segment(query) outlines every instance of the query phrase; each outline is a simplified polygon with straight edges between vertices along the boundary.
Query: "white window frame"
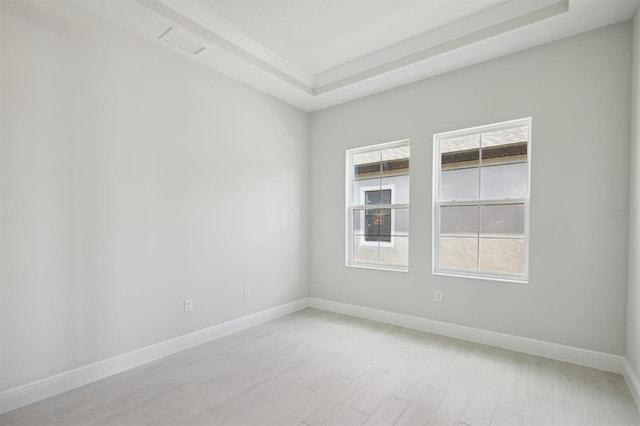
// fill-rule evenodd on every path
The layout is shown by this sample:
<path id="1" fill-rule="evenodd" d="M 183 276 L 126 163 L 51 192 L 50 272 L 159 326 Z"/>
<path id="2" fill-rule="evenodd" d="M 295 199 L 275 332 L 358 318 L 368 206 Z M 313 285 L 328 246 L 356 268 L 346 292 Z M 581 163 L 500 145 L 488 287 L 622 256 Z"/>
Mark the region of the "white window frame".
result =
<path id="1" fill-rule="evenodd" d="M 392 148 L 396 146 L 410 145 L 410 139 L 404 139 L 359 148 L 355 148 L 346 150 L 345 201 L 345 266 L 350 267 L 405 272 L 409 272 L 409 265 L 405 266 L 400 266 L 384 264 L 377 264 L 358 262 L 354 261 L 352 257 L 353 251 L 353 214 L 354 210 L 381 209 L 391 209 L 392 219 L 392 234 L 395 227 L 395 209 L 405 209 L 409 210 L 410 203 L 395 204 L 395 185 L 385 185 L 373 187 L 361 187 L 359 196 L 360 204 L 356 205 L 351 204 L 353 193 L 353 168 L 351 162 L 352 155 L 360 153 Z M 391 189 L 392 203 L 388 204 L 365 205 L 365 190 Z M 378 242 L 374 243 L 368 242 L 363 245 L 376 245 L 380 244 L 381 247 L 392 247 L 396 244 L 393 235 L 390 242 Z"/>
<path id="2" fill-rule="evenodd" d="M 434 134 L 433 139 L 432 214 L 432 273 L 436 275 L 460 277 L 487 280 L 526 284 L 529 282 L 529 249 L 530 243 L 529 228 L 531 168 L 531 151 L 532 117 L 525 118 L 453 131 Z M 527 184 L 526 197 L 464 201 L 439 201 L 441 168 L 440 140 L 508 129 L 527 125 L 528 129 L 527 152 Z M 480 206 L 497 204 L 522 204 L 524 208 L 524 272 L 520 274 L 475 271 L 439 268 L 440 216 L 440 206 Z M 478 167 L 482 167 L 480 155 Z"/>

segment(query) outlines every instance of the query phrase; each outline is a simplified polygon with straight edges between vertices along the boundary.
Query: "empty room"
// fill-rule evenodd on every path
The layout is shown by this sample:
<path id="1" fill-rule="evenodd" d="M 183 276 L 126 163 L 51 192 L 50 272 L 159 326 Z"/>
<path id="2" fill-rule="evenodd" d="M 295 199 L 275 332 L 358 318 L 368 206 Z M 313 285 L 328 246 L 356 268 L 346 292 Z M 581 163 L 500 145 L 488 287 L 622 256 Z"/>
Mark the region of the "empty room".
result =
<path id="1" fill-rule="evenodd" d="M 640 0 L 0 0 L 0 425 L 640 425 Z"/>

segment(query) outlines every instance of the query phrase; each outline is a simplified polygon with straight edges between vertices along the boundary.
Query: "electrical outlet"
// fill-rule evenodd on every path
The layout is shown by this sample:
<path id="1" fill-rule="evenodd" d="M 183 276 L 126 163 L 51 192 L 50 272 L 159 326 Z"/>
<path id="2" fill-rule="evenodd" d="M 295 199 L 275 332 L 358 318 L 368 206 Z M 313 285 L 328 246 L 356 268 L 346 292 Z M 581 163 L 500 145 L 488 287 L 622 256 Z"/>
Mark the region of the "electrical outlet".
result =
<path id="1" fill-rule="evenodd" d="M 251 296 L 251 287 L 249 286 L 245 286 L 244 289 L 244 298 L 250 298 Z"/>
<path id="2" fill-rule="evenodd" d="M 184 312 L 187 313 L 192 311 L 193 309 L 193 299 L 185 299 L 184 302 Z"/>
<path id="3" fill-rule="evenodd" d="M 443 294 L 442 290 L 436 290 L 434 293 L 434 301 L 439 303 L 443 302 Z"/>

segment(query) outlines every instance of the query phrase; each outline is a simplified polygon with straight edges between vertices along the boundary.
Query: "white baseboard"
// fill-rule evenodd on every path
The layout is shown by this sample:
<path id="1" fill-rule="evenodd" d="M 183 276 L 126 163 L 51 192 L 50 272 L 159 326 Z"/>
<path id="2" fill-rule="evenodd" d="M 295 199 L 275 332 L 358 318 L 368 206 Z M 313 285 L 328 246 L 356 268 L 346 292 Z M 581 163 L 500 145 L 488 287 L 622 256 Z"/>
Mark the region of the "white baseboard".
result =
<path id="1" fill-rule="evenodd" d="M 168 340 L 130 352 L 71 370 L 7 390 L 0 393 L 0 414 L 90 383 L 164 357 L 222 337 L 303 309 L 310 305 L 307 297 L 299 300 L 262 311 Z"/>
<path id="2" fill-rule="evenodd" d="M 640 408 L 640 381 L 638 378 L 638 376 L 626 358 L 624 361 L 624 366 L 625 370 L 624 375 L 625 380 L 635 401 L 637 406 Z"/>
<path id="3" fill-rule="evenodd" d="M 311 307 L 404 327 L 469 341 L 503 348 L 525 353 L 613 372 L 621 374 L 625 373 L 625 358 L 621 356 L 568 346 L 511 335 L 417 317 L 353 305 L 336 302 L 324 299 L 309 298 Z"/>
<path id="4" fill-rule="evenodd" d="M 413 329 L 498 347 L 623 374 L 636 402 L 640 407 L 640 383 L 637 376 L 625 358 L 621 356 L 531 339 L 438 321 L 316 298 L 304 298 L 299 300 L 239 318 L 114 357 L 68 371 L 4 391 L 0 393 L 0 414 L 93 382 L 164 357 L 309 307 L 391 324 Z"/>

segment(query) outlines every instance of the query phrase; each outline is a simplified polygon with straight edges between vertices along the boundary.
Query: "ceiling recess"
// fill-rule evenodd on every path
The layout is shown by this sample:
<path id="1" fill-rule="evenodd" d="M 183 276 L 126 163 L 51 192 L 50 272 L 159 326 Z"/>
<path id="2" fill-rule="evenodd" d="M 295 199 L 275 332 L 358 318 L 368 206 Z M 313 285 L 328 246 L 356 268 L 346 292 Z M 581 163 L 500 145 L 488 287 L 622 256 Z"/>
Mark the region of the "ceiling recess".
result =
<path id="1" fill-rule="evenodd" d="M 184 50 L 194 55 L 196 55 L 203 51 L 207 47 L 194 40 L 188 36 L 172 27 L 169 27 L 164 33 L 160 35 L 159 39 L 161 39 L 172 45 Z"/>
<path id="2" fill-rule="evenodd" d="M 605 26 L 632 19 L 638 7 L 640 0 L 393 0 L 326 0 L 116 0 L 64 0 L 170 49 L 238 81 L 306 111 L 314 111 L 370 95 Z M 407 31 L 396 37 L 389 36 L 405 27 Z M 446 10 L 439 7 L 447 3 Z"/>

